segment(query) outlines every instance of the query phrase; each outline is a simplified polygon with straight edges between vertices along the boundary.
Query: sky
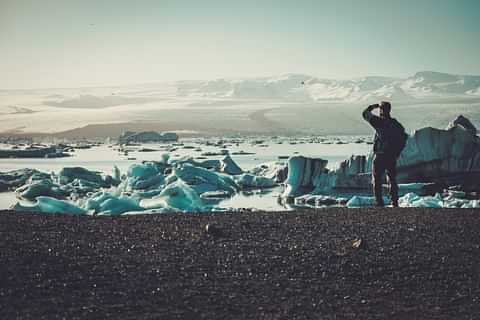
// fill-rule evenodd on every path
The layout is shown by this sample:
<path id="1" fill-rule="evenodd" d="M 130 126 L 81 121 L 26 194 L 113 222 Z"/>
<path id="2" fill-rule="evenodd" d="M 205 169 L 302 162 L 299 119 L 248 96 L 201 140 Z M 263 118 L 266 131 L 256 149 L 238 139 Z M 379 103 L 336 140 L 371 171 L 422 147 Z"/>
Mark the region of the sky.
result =
<path id="1" fill-rule="evenodd" d="M 292 0 L 151 0 L 0 0 L 0 89 L 15 89 L 114 85 L 194 79 L 239 78 L 295 73 L 302 73 L 320 77 L 341 79 L 377 75 L 407 77 L 418 71 L 428 70 L 460 74 L 480 74 L 480 1 L 474 0 Z"/>

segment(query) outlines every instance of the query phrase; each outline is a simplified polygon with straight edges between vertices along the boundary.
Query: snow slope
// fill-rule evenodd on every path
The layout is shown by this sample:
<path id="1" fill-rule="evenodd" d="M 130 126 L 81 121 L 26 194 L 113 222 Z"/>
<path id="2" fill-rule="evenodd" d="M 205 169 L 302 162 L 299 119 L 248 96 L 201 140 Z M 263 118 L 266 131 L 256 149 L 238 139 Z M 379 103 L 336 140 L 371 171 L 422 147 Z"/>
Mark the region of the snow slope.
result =
<path id="1" fill-rule="evenodd" d="M 279 99 L 309 101 L 346 101 L 350 102 L 386 99 L 397 101 L 407 101 L 427 97 L 464 96 L 480 96 L 480 76 L 455 75 L 429 71 L 423 71 L 405 79 L 386 77 L 369 77 L 347 80 L 320 79 L 308 75 L 294 74 L 287 74 L 282 76 L 247 79 L 236 79 L 232 80 L 220 79 L 209 81 L 185 81 L 177 83 L 177 93 L 184 97 L 216 97 L 246 99 Z"/>

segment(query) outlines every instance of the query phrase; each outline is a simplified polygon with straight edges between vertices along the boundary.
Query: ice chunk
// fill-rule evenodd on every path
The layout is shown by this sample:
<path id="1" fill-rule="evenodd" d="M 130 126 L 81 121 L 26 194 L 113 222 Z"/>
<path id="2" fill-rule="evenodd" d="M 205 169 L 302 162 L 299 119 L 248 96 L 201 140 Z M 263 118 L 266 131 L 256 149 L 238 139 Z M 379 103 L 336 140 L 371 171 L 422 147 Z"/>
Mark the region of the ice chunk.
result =
<path id="1" fill-rule="evenodd" d="M 138 205 L 137 201 L 132 198 L 124 196 L 118 197 L 120 198 L 113 197 L 102 202 L 99 207 L 100 214 L 105 215 L 118 215 L 126 212 L 133 211 L 141 211 L 144 209 Z"/>
<path id="2" fill-rule="evenodd" d="M 149 209 L 157 209 L 161 208 L 174 210 L 189 211 L 197 211 L 206 209 L 201 199 L 196 191 L 182 180 L 179 180 L 169 185 L 161 192 L 159 196 L 149 199 L 144 199 L 140 201 L 140 205 L 144 208 Z"/>
<path id="3" fill-rule="evenodd" d="M 59 182 L 62 184 L 67 184 L 77 179 L 83 180 L 97 184 L 98 186 L 107 187 L 111 186 L 104 181 L 102 177 L 98 172 L 90 171 L 84 168 L 80 167 L 64 167 L 59 173 Z"/>
<path id="4" fill-rule="evenodd" d="M 409 193 L 404 196 L 399 198 L 399 206 L 404 207 L 416 207 L 439 208 L 443 208 L 443 200 L 440 194 L 438 193 L 434 196 L 429 196 L 421 197 L 414 193 Z"/>
<path id="5" fill-rule="evenodd" d="M 29 200 L 33 200 L 39 196 L 47 196 L 56 198 L 60 198 L 65 197 L 68 193 L 60 189 L 61 188 L 50 180 L 45 179 L 43 180 L 39 180 L 23 186 L 16 189 L 15 192 L 22 198 Z"/>
<path id="6" fill-rule="evenodd" d="M 478 199 L 475 200 L 471 200 L 466 203 L 463 204 L 461 208 L 480 208 L 480 200 L 476 200 Z"/>
<path id="7" fill-rule="evenodd" d="M 119 169 L 116 165 L 114 165 L 113 172 L 113 179 L 118 180 L 116 181 L 121 181 L 121 173 Z"/>
<path id="8" fill-rule="evenodd" d="M 26 168 L 27 169 L 11 170 L 13 171 L 4 172 L 0 172 L 0 181 L 3 181 L 4 185 L 8 186 L 10 188 L 16 188 L 23 185 L 28 181 L 30 177 L 36 174 L 46 175 L 49 176 L 34 169 L 30 169 Z"/>
<path id="9" fill-rule="evenodd" d="M 230 194 L 227 192 L 221 190 L 219 191 L 211 191 L 202 193 L 200 197 L 203 199 L 219 199 L 226 198 L 230 197 Z"/>
<path id="10" fill-rule="evenodd" d="M 165 142 L 178 141 L 178 135 L 173 132 L 163 132 L 149 131 L 135 132 L 127 131 L 122 133 L 122 134 L 118 139 L 119 143 L 124 144 L 133 142 L 135 143 L 158 142 Z"/>
<path id="11" fill-rule="evenodd" d="M 158 174 L 160 171 L 158 167 L 152 162 L 144 162 L 146 163 L 138 164 L 134 164 L 129 167 L 127 173 L 127 177 L 134 177 L 140 180 L 145 179 Z"/>
<path id="12" fill-rule="evenodd" d="M 404 183 L 422 181 L 427 181 L 450 185 L 460 184 L 474 188 L 478 188 L 478 173 L 480 170 L 480 138 L 473 133 L 477 130 L 472 126 L 470 126 L 468 119 L 457 121 L 457 123 L 451 126 L 449 130 L 444 130 L 432 128 L 424 128 L 415 131 L 414 135 L 407 140 L 406 146 L 397 163 L 398 172 L 397 181 Z"/>
<path id="13" fill-rule="evenodd" d="M 398 185 L 399 189 L 399 192 L 402 194 L 412 193 L 412 192 L 418 195 L 433 194 L 433 193 L 434 192 L 430 193 L 433 189 L 434 190 L 439 187 L 434 183 L 407 183 L 405 184 L 400 184 Z"/>
<path id="14" fill-rule="evenodd" d="M 271 162 L 263 163 L 253 168 L 250 172 L 258 176 L 264 176 L 273 180 L 278 183 L 281 183 L 285 181 L 287 177 L 287 166 L 284 162 L 277 161 Z"/>
<path id="15" fill-rule="evenodd" d="M 360 207 L 371 206 L 375 205 L 375 198 L 371 196 L 353 196 L 346 204 L 346 206 L 350 208 L 353 207 Z M 388 203 L 389 202 L 389 198 L 384 196 L 384 203 Z"/>
<path id="16" fill-rule="evenodd" d="M 136 200 L 130 197 L 124 196 L 117 197 L 111 193 L 107 192 L 99 192 L 87 200 L 84 207 L 88 210 L 92 210 L 96 213 L 104 215 L 118 215 L 130 211 L 142 211 L 143 209 Z"/>
<path id="17" fill-rule="evenodd" d="M 321 174 L 314 177 L 313 183 L 315 187 L 315 188 L 312 193 L 317 194 L 327 193 L 329 192 L 336 186 L 337 182 L 337 175 L 335 172 L 331 171 L 327 171 L 325 168 L 325 172 Z"/>
<path id="18" fill-rule="evenodd" d="M 313 191 L 314 187 L 314 181 L 318 181 L 319 176 L 326 173 L 325 169 L 328 162 L 327 160 L 320 159 L 308 158 L 301 156 L 292 156 L 288 162 L 288 176 L 286 182 L 287 186 L 282 196 L 282 197 L 289 198 L 294 197 Z"/>
<path id="19" fill-rule="evenodd" d="M 129 180 L 130 183 L 133 189 L 139 190 L 139 189 L 143 190 L 148 189 L 153 187 L 157 187 L 165 183 L 165 179 L 164 175 L 160 173 L 147 179 L 141 180 Z"/>
<path id="20" fill-rule="evenodd" d="M 173 160 L 169 163 L 173 166 L 179 167 L 180 165 L 187 164 L 187 163 L 195 167 L 199 167 L 207 169 L 212 169 L 216 171 L 220 171 L 221 163 L 221 161 L 216 159 L 211 159 L 203 161 L 196 161 L 190 157 L 182 157 L 182 158 L 174 160 Z"/>
<path id="21" fill-rule="evenodd" d="M 210 171 L 206 169 L 198 167 L 195 167 L 187 163 L 185 163 L 174 168 L 172 175 L 182 180 L 195 190 L 199 194 L 210 191 L 215 191 L 222 190 L 234 194 L 239 189 L 233 178 L 230 176 Z"/>
<path id="22" fill-rule="evenodd" d="M 260 176 L 256 176 L 252 174 L 247 173 L 239 175 L 233 177 L 237 183 L 242 189 L 255 188 L 270 188 L 276 185 L 275 181 L 269 178 Z"/>
<path id="23" fill-rule="evenodd" d="M 153 188 L 157 188 L 165 183 L 165 178 L 163 172 L 165 169 L 165 165 L 163 164 L 152 162 L 145 162 L 141 164 L 134 164 L 129 167 L 127 174 L 127 183 L 130 188 L 134 190 L 143 190 Z"/>
<path id="24" fill-rule="evenodd" d="M 73 204 L 66 201 L 56 199 L 50 197 L 40 196 L 36 198 L 36 202 L 30 205 L 26 204 L 18 203 L 13 207 L 14 210 L 19 211 L 29 211 L 48 214 L 63 214 L 82 215 L 87 213 L 85 210 Z"/>
<path id="25" fill-rule="evenodd" d="M 227 174 L 232 175 L 238 175 L 243 173 L 243 171 L 234 161 L 230 156 L 231 155 L 227 155 L 221 160 L 220 165 L 220 171 Z"/>
<path id="26" fill-rule="evenodd" d="M 296 205 L 304 205 L 317 206 L 315 207 L 322 206 L 330 206 L 338 204 L 338 202 L 336 198 L 331 196 L 323 195 L 316 195 L 309 194 L 298 197 L 295 198 L 294 203 Z"/>

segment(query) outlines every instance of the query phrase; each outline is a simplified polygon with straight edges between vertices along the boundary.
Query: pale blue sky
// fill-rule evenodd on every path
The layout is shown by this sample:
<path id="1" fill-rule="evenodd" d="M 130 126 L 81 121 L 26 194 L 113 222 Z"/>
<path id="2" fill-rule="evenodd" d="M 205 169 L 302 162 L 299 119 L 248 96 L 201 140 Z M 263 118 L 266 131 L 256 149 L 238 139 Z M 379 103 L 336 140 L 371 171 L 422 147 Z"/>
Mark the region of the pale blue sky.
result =
<path id="1" fill-rule="evenodd" d="M 289 73 L 305 73 L 321 77 L 344 78 L 378 75 L 406 77 L 421 69 L 463 74 L 480 74 L 480 1 L 472 0 L 339 0 L 335 1 L 309 0 L 284 1 L 280 0 L 190 0 L 159 0 L 155 1 L 129 0 L 94 1 L 80 0 L 0 0 L 0 88 L 75 87 L 186 79 L 208 79 L 220 77 L 248 77 Z"/>

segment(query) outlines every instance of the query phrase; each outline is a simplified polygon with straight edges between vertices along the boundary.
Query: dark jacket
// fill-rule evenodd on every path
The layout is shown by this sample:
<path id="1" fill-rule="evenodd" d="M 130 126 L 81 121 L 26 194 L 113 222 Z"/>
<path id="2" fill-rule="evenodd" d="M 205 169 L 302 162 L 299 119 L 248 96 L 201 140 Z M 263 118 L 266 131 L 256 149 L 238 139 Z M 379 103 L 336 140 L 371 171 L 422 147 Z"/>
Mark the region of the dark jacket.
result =
<path id="1" fill-rule="evenodd" d="M 392 141 L 388 141 L 389 131 L 392 125 L 397 127 L 404 131 L 405 131 L 404 127 L 395 119 L 390 117 L 384 118 L 375 115 L 371 112 L 375 107 L 374 105 L 370 105 L 364 110 L 362 114 L 363 118 L 375 129 L 374 145 L 373 150 L 375 154 L 387 154 L 392 153 L 392 155 L 397 156 L 391 145 Z"/>

